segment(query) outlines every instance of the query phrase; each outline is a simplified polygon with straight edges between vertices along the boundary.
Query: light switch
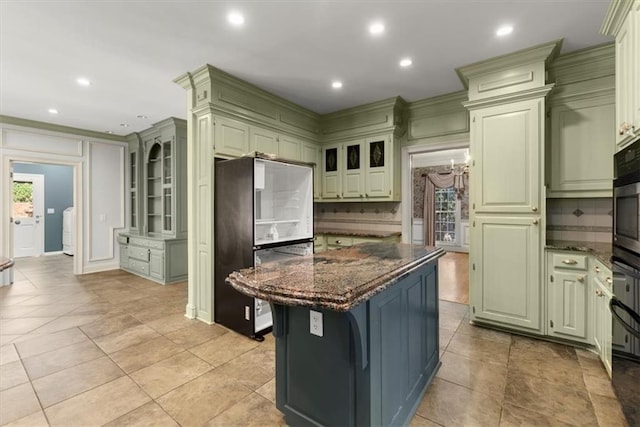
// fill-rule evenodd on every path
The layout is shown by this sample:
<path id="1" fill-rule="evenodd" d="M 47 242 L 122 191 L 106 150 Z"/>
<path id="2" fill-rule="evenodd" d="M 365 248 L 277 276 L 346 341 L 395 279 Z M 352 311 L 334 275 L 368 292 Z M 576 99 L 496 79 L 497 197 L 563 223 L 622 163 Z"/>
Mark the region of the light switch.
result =
<path id="1" fill-rule="evenodd" d="M 310 333 L 317 336 L 322 337 L 323 335 L 323 316 L 321 312 L 313 311 L 315 310 L 310 310 Z"/>
<path id="2" fill-rule="evenodd" d="M 47 208 L 47 214 L 55 214 L 55 209 L 53 208 Z"/>

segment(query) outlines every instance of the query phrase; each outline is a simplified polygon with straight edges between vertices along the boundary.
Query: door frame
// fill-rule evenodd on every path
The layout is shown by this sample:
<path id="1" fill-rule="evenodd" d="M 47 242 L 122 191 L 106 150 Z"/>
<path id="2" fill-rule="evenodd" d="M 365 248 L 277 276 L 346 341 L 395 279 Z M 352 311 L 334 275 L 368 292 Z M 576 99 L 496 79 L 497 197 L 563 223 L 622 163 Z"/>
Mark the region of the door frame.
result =
<path id="1" fill-rule="evenodd" d="M 74 245 L 73 274 L 78 275 L 83 273 L 84 252 L 83 247 L 83 219 L 84 215 L 82 178 L 83 174 L 83 167 L 82 158 L 77 161 L 70 161 L 49 159 L 45 160 L 40 157 L 32 157 L 20 155 L 14 155 L 8 154 L 5 158 L 1 170 L 4 170 L 4 176 L 2 176 L 3 186 L 3 193 L 7 194 L 11 194 L 11 197 L 5 197 L 2 209 L 7 215 L 7 220 L 2 226 L 3 231 L 1 244 L 2 246 L 2 253 L 9 254 L 8 257 L 13 257 L 13 229 L 12 224 L 9 219 L 12 215 L 12 207 L 13 201 L 10 175 L 13 167 L 13 163 L 25 163 L 46 164 L 68 166 L 72 167 L 73 171 L 73 194 L 74 216 L 74 234 L 73 232 Z"/>
<path id="2" fill-rule="evenodd" d="M 464 133 L 434 138 L 419 144 L 407 146 L 401 148 L 401 180 L 402 192 L 401 196 L 402 226 L 402 242 L 411 244 L 413 240 L 412 220 L 413 208 L 413 189 L 411 172 L 413 167 L 413 155 L 453 149 L 460 149 L 469 148 L 470 144 L 470 137 L 469 133 Z"/>
<path id="3" fill-rule="evenodd" d="M 45 189 L 44 174 L 22 173 L 13 173 L 11 180 L 12 187 L 11 196 L 11 223 L 14 224 L 15 218 L 13 218 L 13 184 L 16 180 L 20 181 L 31 182 L 35 188 L 36 185 L 40 186 L 40 192 L 37 198 L 37 202 L 40 206 L 41 214 L 40 221 L 41 219 L 41 225 L 38 229 L 38 241 L 37 254 L 34 256 L 42 256 L 45 252 L 45 205 Z M 12 249 L 12 255 L 15 255 L 13 251 L 15 251 L 15 245 L 14 236 L 12 236 L 11 241 Z M 14 233 L 15 227 L 11 227 L 12 233 Z M 36 201 L 36 197 L 34 197 L 34 206 Z"/>

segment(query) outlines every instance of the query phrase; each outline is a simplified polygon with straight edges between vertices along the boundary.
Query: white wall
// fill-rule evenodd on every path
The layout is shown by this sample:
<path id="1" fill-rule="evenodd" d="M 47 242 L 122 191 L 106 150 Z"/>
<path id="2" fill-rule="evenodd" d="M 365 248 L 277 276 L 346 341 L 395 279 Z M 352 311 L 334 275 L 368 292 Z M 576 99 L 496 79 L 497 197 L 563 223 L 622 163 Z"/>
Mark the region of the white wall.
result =
<path id="1" fill-rule="evenodd" d="M 0 255 L 12 256 L 11 225 L 9 221 L 11 206 L 10 166 L 12 161 L 69 165 L 74 168 L 74 204 L 76 208 L 76 248 L 74 273 L 79 274 L 119 268 L 119 257 L 116 241 L 116 231 L 125 227 L 125 199 L 124 195 L 125 181 L 124 163 L 127 147 L 126 143 L 105 140 L 52 130 L 46 130 L 11 124 L 0 124 L 0 174 L 2 185 L 0 196 Z"/>

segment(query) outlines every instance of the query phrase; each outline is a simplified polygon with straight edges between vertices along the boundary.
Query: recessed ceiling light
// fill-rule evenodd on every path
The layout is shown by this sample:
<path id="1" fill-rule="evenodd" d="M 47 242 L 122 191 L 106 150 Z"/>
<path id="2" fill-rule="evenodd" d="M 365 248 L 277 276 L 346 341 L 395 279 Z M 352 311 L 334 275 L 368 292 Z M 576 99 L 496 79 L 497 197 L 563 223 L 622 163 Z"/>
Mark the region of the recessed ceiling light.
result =
<path id="1" fill-rule="evenodd" d="M 508 35 L 512 33 L 514 28 L 512 27 L 514 26 L 506 25 L 501 27 L 496 31 L 496 35 L 500 37 Z"/>
<path id="2" fill-rule="evenodd" d="M 84 86 L 89 86 L 91 85 L 91 81 L 89 79 L 82 77 L 81 77 L 76 80 L 79 85 Z"/>
<path id="3" fill-rule="evenodd" d="M 49 108 L 48 111 L 51 114 L 59 114 L 59 111 L 57 109 L 53 108 Z"/>
<path id="4" fill-rule="evenodd" d="M 107 130 L 103 132 L 106 132 L 104 133 L 110 134 L 114 134 L 114 132 L 110 130 Z"/>
<path id="5" fill-rule="evenodd" d="M 373 35 L 378 35 L 384 32 L 385 28 L 383 23 L 381 22 L 373 22 L 369 27 L 369 32 Z"/>
<path id="6" fill-rule="evenodd" d="M 145 115 L 137 115 L 137 118 L 140 119 L 146 119 L 149 118 Z"/>
<path id="7" fill-rule="evenodd" d="M 235 11 L 228 13 L 227 18 L 228 22 L 234 26 L 241 26 L 243 25 L 245 21 L 244 16 L 240 13 Z"/>
<path id="8" fill-rule="evenodd" d="M 331 85 L 333 89 L 338 89 L 342 88 L 343 85 L 341 81 L 333 81 Z"/>
<path id="9" fill-rule="evenodd" d="M 403 58 L 399 63 L 400 66 L 403 67 L 408 67 L 412 65 L 412 59 L 410 58 Z"/>
<path id="10" fill-rule="evenodd" d="M 123 127 L 129 127 L 129 124 L 125 123 L 121 123 L 120 126 Z"/>

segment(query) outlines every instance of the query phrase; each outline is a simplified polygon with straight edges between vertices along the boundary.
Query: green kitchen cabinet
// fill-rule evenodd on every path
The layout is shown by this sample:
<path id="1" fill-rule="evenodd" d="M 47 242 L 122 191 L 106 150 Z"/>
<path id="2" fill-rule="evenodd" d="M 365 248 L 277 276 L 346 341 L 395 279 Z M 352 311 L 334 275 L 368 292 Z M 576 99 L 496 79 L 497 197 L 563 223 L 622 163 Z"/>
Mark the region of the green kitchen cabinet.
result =
<path id="1" fill-rule="evenodd" d="M 593 318 L 592 322 L 593 328 L 593 342 L 596 350 L 607 372 L 611 377 L 612 349 L 613 332 L 612 325 L 612 316 L 609 305 L 612 295 L 612 271 L 596 260 L 593 274 L 591 290 L 592 296 Z"/>
<path id="2" fill-rule="evenodd" d="M 400 153 L 398 144 L 394 144 L 392 136 L 387 135 L 377 137 L 361 138 L 346 142 L 323 145 L 322 192 L 322 199 L 346 201 L 391 201 L 400 199 Z"/>
<path id="3" fill-rule="evenodd" d="M 618 149 L 623 148 L 640 134 L 640 75 L 638 71 L 640 67 L 640 0 L 612 1 L 602 26 L 602 34 L 615 37 L 616 63 L 616 117 L 615 126 L 610 130 L 614 131 Z"/>
<path id="4" fill-rule="evenodd" d="M 551 108 L 550 168 L 547 197 L 612 197 L 613 164 L 611 160 L 615 150 L 615 137 L 611 130 L 615 125 L 615 106 L 613 89 L 610 94 L 564 102 Z"/>
<path id="5" fill-rule="evenodd" d="M 363 139 L 351 142 L 345 142 L 342 150 L 343 156 L 343 163 L 344 167 L 342 180 L 343 184 L 342 194 L 342 198 L 347 199 L 361 199 L 365 197 L 365 165 L 366 161 L 365 154 L 365 143 Z"/>
<path id="6" fill-rule="evenodd" d="M 322 178 L 322 165 L 321 159 L 322 151 L 317 144 L 305 141 L 301 145 L 301 161 L 314 164 L 314 199 L 317 200 L 321 198 Z"/>
<path id="7" fill-rule="evenodd" d="M 548 335 L 556 337 L 591 344 L 592 329 L 587 321 L 591 318 L 591 300 L 589 292 L 588 255 L 568 252 L 561 252 L 547 251 L 547 305 Z"/>
<path id="8" fill-rule="evenodd" d="M 170 118 L 155 124 L 145 131 L 128 136 L 130 147 L 130 182 L 128 191 L 130 200 L 129 230 L 119 235 L 118 240 L 120 251 L 120 267 L 125 270 L 164 284 L 187 279 L 187 273 L 187 226 L 186 155 L 187 141 L 185 120 Z"/>
<path id="9" fill-rule="evenodd" d="M 278 134 L 274 132 L 266 130 L 253 126 L 251 126 L 249 130 L 250 143 L 249 146 L 249 152 L 258 152 L 270 155 L 278 156 Z"/>
<path id="10" fill-rule="evenodd" d="M 249 133 L 250 139 L 249 148 L 249 152 L 258 152 L 275 156 L 281 159 L 296 161 L 301 161 L 301 149 L 302 143 L 298 138 L 268 130 L 255 126 L 249 126 Z"/>
<path id="11" fill-rule="evenodd" d="M 540 213 L 545 212 L 544 180 L 546 96 L 554 86 L 547 83 L 547 65 L 559 52 L 559 42 L 551 42 L 510 54 L 465 66 L 456 70 L 468 91 L 469 101 L 462 103 L 470 111 L 470 149 L 471 163 L 469 173 L 473 183 L 470 190 L 470 294 L 471 320 L 476 323 L 508 328 L 536 335 L 544 334 L 544 287 L 541 281 L 544 248 L 545 217 Z"/>
<path id="12" fill-rule="evenodd" d="M 289 160 L 298 161 L 302 160 L 302 150 L 303 142 L 300 140 L 294 137 L 282 134 L 280 134 L 278 138 L 278 156 L 283 159 Z"/>
<path id="13" fill-rule="evenodd" d="M 322 145 L 322 191 L 321 196 L 323 200 L 339 200 L 342 198 L 343 186 L 342 182 L 343 170 L 343 143 L 337 143 L 335 144 Z"/>
<path id="14" fill-rule="evenodd" d="M 214 152 L 216 156 L 227 157 L 240 157 L 250 152 L 250 134 L 248 125 L 240 121 L 219 116 L 215 116 L 213 121 L 214 131 Z M 268 138 L 265 134 L 265 141 L 261 138 L 256 138 L 264 145 L 268 144 Z"/>
<path id="15" fill-rule="evenodd" d="M 537 98 L 488 107 L 471 112 L 471 143 L 470 153 L 473 160 L 471 173 L 474 181 L 473 190 L 473 201 L 476 213 L 498 213 L 539 215 L 541 200 L 542 143 L 544 136 L 544 99 Z"/>
<path id="16" fill-rule="evenodd" d="M 470 280 L 470 294 L 471 320 L 503 326 L 531 333 L 540 334 L 542 330 L 541 314 L 542 306 L 542 289 L 540 285 L 541 258 L 540 247 L 540 226 L 532 218 L 524 216 L 484 215 L 477 214 L 473 220 L 471 240 L 472 244 Z"/>

